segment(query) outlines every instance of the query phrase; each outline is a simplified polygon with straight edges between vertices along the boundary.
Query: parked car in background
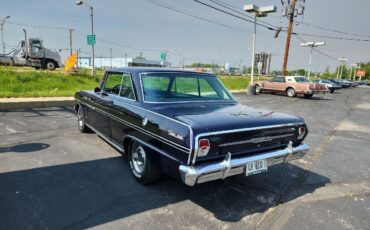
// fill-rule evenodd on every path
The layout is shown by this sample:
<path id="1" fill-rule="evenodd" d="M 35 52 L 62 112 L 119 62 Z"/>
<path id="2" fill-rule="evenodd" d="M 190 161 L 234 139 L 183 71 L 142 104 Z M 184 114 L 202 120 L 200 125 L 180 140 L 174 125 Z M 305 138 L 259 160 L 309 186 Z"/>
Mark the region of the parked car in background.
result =
<path id="1" fill-rule="evenodd" d="M 344 79 L 343 80 L 343 81 L 348 83 L 350 86 L 351 87 L 355 87 L 359 86 L 359 84 L 350 80 Z"/>
<path id="2" fill-rule="evenodd" d="M 342 87 L 335 83 L 328 80 L 316 80 L 312 82 L 323 84 L 327 86 L 327 87 L 330 91 L 330 93 L 332 93 L 336 90 L 338 90 L 342 88 Z"/>
<path id="3" fill-rule="evenodd" d="M 312 83 L 306 78 L 302 76 L 287 76 L 285 77 L 276 77 L 269 81 L 257 81 L 255 84 L 256 89 L 256 93 L 269 92 L 286 94 L 289 97 L 294 97 L 297 95 L 302 95 L 306 98 L 311 98 L 315 94 L 324 94 L 329 92 L 329 89 L 324 84 Z"/>
<path id="4" fill-rule="evenodd" d="M 344 82 L 339 79 L 328 79 L 329 81 L 341 86 L 342 88 L 346 88 L 350 87 L 349 83 Z"/>
<path id="5" fill-rule="evenodd" d="M 309 148 L 303 141 L 308 133 L 304 119 L 300 117 L 276 112 L 248 107 L 237 102 L 235 98 L 230 94 L 216 76 L 210 74 L 171 69 L 153 68 L 125 68 L 106 71 L 101 83 L 95 90 L 77 92 L 75 96 L 79 131 L 84 132 L 92 130 L 121 152 L 127 154 L 132 176 L 140 183 L 145 184 L 157 181 L 163 172 L 181 180 L 189 186 L 205 182 L 224 178 L 240 174 L 247 176 L 265 172 L 273 165 L 286 162 L 303 157 L 307 152 Z"/>
<path id="6" fill-rule="evenodd" d="M 356 83 L 360 85 L 369 86 L 370 84 L 367 80 L 363 80 L 361 81 L 356 81 Z"/>

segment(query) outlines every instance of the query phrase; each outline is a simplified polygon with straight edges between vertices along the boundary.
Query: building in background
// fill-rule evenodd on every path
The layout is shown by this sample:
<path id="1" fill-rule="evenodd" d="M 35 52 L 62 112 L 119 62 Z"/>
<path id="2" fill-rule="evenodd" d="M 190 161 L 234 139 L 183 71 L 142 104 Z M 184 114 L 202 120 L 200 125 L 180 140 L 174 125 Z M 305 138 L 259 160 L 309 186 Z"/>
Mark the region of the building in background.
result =
<path id="1" fill-rule="evenodd" d="M 255 64 L 254 68 L 258 70 L 258 72 L 257 70 L 258 75 L 269 75 L 270 71 L 271 59 L 271 54 L 268 54 L 264 52 L 260 53 L 256 53 L 255 56 Z"/>
<path id="2" fill-rule="evenodd" d="M 143 59 L 127 58 L 120 58 L 100 57 L 95 57 L 95 67 L 98 68 L 108 69 L 107 68 L 133 67 L 137 66 L 138 67 L 171 67 L 171 63 L 169 62 L 160 61 Z M 91 68 L 92 64 L 92 62 L 91 57 L 78 57 L 77 62 L 78 67 L 89 68 Z"/>

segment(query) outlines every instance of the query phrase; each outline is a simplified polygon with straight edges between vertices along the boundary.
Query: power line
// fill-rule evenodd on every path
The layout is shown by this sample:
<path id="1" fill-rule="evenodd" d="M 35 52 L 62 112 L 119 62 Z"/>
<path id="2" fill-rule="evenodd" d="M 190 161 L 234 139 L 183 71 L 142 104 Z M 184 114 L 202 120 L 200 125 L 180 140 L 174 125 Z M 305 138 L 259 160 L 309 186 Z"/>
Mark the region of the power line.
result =
<path id="1" fill-rule="evenodd" d="M 51 26 L 35 25 L 31 24 L 27 24 L 11 21 L 7 21 L 7 25 L 8 24 L 16 25 L 26 27 L 31 27 L 41 29 L 58 30 L 68 31 L 71 29 L 69 28 L 59 27 Z"/>
<path id="2" fill-rule="evenodd" d="M 239 14 L 245 16 L 254 20 L 254 17 L 248 15 L 239 11 L 238 10 L 240 9 L 237 7 L 219 0 L 209 0 L 209 1 L 214 3 L 227 9 L 231 10 L 231 11 Z M 276 30 L 278 27 L 269 23 L 263 21 L 259 19 L 257 19 L 257 21 L 271 27 L 275 27 Z M 239 9 L 237 10 L 234 9 Z"/>
<path id="3" fill-rule="evenodd" d="M 218 11 L 223 12 L 221 13 L 227 14 L 236 18 L 239 18 L 240 19 L 254 24 L 255 22 L 251 20 L 245 18 L 231 13 L 229 12 L 216 7 L 200 1 L 198 0 L 193 0 L 196 2 L 203 5 Z M 262 27 L 266 28 L 270 30 L 274 30 L 275 32 L 275 29 L 271 27 L 264 25 L 260 23 L 255 23 L 258 25 Z"/>
<path id="4" fill-rule="evenodd" d="M 241 31 L 252 33 L 250 31 L 236 27 L 219 22 L 214 21 L 197 15 L 189 13 L 174 7 L 175 6 L 166 5 L 162 3 L 156 1 L 150 0 L 144 0 L 146 1 L 161 7 L 174 11 L 178 13 L 192 17 L 198 19 L 221 26 L 226 27 L 224 28 L 235 29 Z"/>
<path id="5" fill-rule="evenodd" d="M 330 39 L 343 40 L 353 41 L 366 42 L 370 42 L 370 39 L 362 39 L 356 38 L 340 37 L 324 35 L 318 35 L 314 34 L 302 33 L 292 32 L 293 35 L 299 35 L 313 37 L 326 38 Z M 253 23 L 255 23 L 252 21 L 247 19 L 231 13 L 224 10 L 220 9 L 216 7 L 205 3 L 198 0 L 193 0 L 196 2 L 211 8 L 216 10 L 234 17 L 239 19 Z M 276 31 L 276 29 L 270 27 L 259 23 L 256 24 L 270 30 L 272 30 Z M 280 31 L 287 32 L 287 30 L 286 30 L 282 30 Z"/>
<path id="6" fill-rule="evenodd" d="M 343 34 L 355 36 L 365 37 L 370 38 L 370 36 L 368 35 L 359 34 L 347 32 L 342 31 L 334 29 L 332 29 L 320 26 L 307 23 L 301 23 L 301 24 L 315 28 L 316 28 L 327 31 Z"/>
<path id="7" fill-rule="evenodd" d="M 300 33 L 292 32 L 292 34 L 297 35 L 307 36 L 312 37 L 324 38 L 340 40 L 356 41 L 363 42 L 370 42 L 370 39 L 365 39 L 351 38 L 343 37 L 339 37 L 324 35 L 320 35 L 304 33 Z"/>

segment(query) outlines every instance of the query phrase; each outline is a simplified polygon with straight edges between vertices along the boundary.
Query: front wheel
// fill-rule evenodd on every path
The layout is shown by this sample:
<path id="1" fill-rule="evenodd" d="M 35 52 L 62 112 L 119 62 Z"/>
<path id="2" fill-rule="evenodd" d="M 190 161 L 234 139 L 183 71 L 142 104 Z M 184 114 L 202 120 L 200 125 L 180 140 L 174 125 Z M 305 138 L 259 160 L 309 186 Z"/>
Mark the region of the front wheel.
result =
<path id="1" fill-rule="evenodd" d="M 290 97 L 295 97 L 296 95 L 296 91 L 292 88 L 288 88 L 286 91 L 287 96 Z"/>
<path id="2" fill-rule="evenodd" d="M 144 184 L 148 184 L 153 183 L 159 180 L 161 176 L 161 171 L 154 165 L 152 161 L 148 155 L 148 152 L 150 155 L 150 150 L 143 146 L 139 143 L 135 141 L 133 141 L 130 146 L 129 151 L 129 156 L 128 154 L 131 172 L 134 177 L 139 183 Z"/>
<path id="3" fill-rule="evenodd" d="M 45 64 L 44 68 L 51 71 L 56 69 L 56 65 L 54 61 L 50 60 L 47 60 Z"/>

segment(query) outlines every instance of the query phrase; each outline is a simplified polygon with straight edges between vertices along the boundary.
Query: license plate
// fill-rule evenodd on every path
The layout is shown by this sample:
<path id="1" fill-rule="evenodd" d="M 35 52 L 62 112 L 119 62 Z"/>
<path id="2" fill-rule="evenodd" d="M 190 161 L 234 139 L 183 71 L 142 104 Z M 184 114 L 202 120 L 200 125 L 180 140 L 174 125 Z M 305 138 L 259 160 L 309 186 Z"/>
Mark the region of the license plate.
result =
<path id="1" fill-rule="evenodd" d="M 246 164 L 246 176 L 248 176 L 261 173 L 264 172 L 266 172 L 268 168 L 267 164 L 267 160 L 263 159 L 264 160 L 261 160 L 250 162 Z"/>

